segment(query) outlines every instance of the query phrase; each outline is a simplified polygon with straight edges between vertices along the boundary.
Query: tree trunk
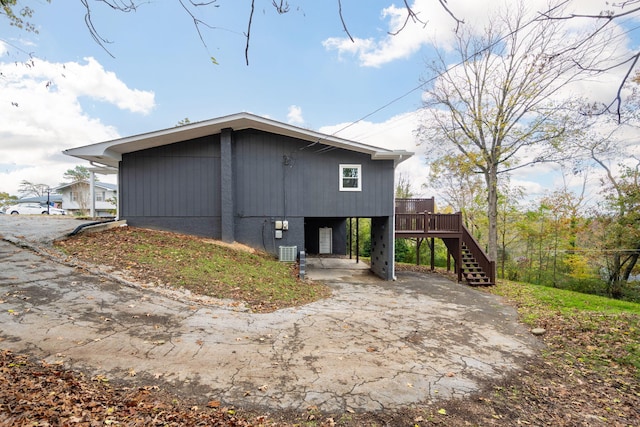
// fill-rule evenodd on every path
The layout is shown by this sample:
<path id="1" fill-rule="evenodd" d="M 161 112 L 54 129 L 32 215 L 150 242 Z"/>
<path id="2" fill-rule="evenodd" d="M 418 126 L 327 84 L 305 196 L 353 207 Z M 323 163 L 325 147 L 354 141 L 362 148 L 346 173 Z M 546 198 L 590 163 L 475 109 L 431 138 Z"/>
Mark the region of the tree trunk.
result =
<path id="1" fill-rule="evenodd" d="M 635 253 L 630 256 L 628 263 L 624 270 L 622 277 L 622 279 L 626 282 L 628 282 L 632 272 L 637 262 L 639 257 L 639 253 Z M 640 248 L 637 249 L 640 250 Z"/>
<path id="2" fill-rule="evenodd" d="M 488 204 L 487 208 L 489 229 L 488 238 L 488 256 L 490 260 L 497 261 L 498 245 L 498 186 L 497 165 L 489 165 L 488 169 L 485 173 L 485 178 L 487 185 L 487 198 Z"/>
<path id="3" fill-rule="evenodd" d="M 609 295 L 613 298 L 619 299 L 622 295 L 622 282 L 620 277 L 621 267 L 621 256 L 618 252 L 613 255 L 613 262 L 610 268 L 608 280 L 608 287 Z"/>

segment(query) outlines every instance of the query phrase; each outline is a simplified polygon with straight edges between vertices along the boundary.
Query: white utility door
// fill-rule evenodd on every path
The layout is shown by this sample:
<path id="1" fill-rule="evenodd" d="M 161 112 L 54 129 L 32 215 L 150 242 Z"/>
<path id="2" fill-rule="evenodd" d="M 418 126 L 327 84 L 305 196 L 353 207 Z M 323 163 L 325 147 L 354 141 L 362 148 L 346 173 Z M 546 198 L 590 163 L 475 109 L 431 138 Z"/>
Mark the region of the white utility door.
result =
<path id="1" fill-rule="evenodd" d="M 319 254 L 332 254 L 332 228 L 325 227 L 319 229 Z"/>

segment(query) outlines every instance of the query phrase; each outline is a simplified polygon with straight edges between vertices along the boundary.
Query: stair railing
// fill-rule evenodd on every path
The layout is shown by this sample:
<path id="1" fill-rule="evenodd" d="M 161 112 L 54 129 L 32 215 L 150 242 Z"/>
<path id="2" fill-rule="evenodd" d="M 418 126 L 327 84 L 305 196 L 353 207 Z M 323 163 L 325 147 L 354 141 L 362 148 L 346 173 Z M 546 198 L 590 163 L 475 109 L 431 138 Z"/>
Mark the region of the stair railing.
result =
<path id="1" fill-rule="evenodd" d="M 473 236 L 463 224 L 462 226 L 462 240 L 472 254 L 479 266 L 485 273 L 489 279 L 490 284 L 496 284 L 496 265 L 495 261 L 491 261 Z"/>

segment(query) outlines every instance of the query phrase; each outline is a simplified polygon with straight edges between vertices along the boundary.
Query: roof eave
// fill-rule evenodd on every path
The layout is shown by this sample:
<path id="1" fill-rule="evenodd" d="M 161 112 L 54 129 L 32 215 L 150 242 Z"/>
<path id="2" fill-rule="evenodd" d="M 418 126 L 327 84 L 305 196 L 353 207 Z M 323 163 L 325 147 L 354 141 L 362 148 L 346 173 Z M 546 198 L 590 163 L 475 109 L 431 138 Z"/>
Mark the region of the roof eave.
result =
<path id="1" fill-rule="evenodd" d="M 333 136 L 283 123 L 248 113 L 238 113 L 205 121 L 193 123 L 186 125 L 127 137 L 71 149 L 63 150 L 64 154 L 112 167 L 117 168 L 123 154 L 189 140 L 219 133 L 224 129 L 231 129 L 235 131 L 254 129 L 339 148 L 370 155 L 373 160 L 393 160 L 397 164 L 414 154 L 403 151 L 384 151 L 377 147 Z"/>

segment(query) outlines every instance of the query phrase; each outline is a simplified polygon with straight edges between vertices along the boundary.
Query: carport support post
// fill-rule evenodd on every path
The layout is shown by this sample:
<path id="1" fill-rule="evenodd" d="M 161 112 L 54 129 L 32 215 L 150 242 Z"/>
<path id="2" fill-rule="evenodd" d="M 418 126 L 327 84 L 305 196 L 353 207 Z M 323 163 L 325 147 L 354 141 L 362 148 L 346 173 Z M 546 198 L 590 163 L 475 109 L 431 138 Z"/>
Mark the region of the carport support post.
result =
<path id="1" fill-rule="evenodd" d="M 232 128 L 222 129 L 220 137 L 221 151 L 221 157 L 220 161 L 221 165 L 221 238 L 223 242 L 231 243 L 235 241 L 234 228 L 234 193 L 232 151 Z"/>
<path id="2" fill-rule="evenodd" d="M 352 222 L 353 218 L 351 216 L 349 219 L 349 259 L 352 259 L 352 251 L 353 233 L 353 226 Z"/>
<path id="3" fill-rule="evenodd" d="M 90 214 L 91 218 L 95 218 L 96 214 L 95 203 L 95 172 L 91 171 L 90 172 Z"/>
<path id="4" fill-rule="evenodd" d="M 356 218 L 356 263 L 359 263 L 359 218 Z"/>

